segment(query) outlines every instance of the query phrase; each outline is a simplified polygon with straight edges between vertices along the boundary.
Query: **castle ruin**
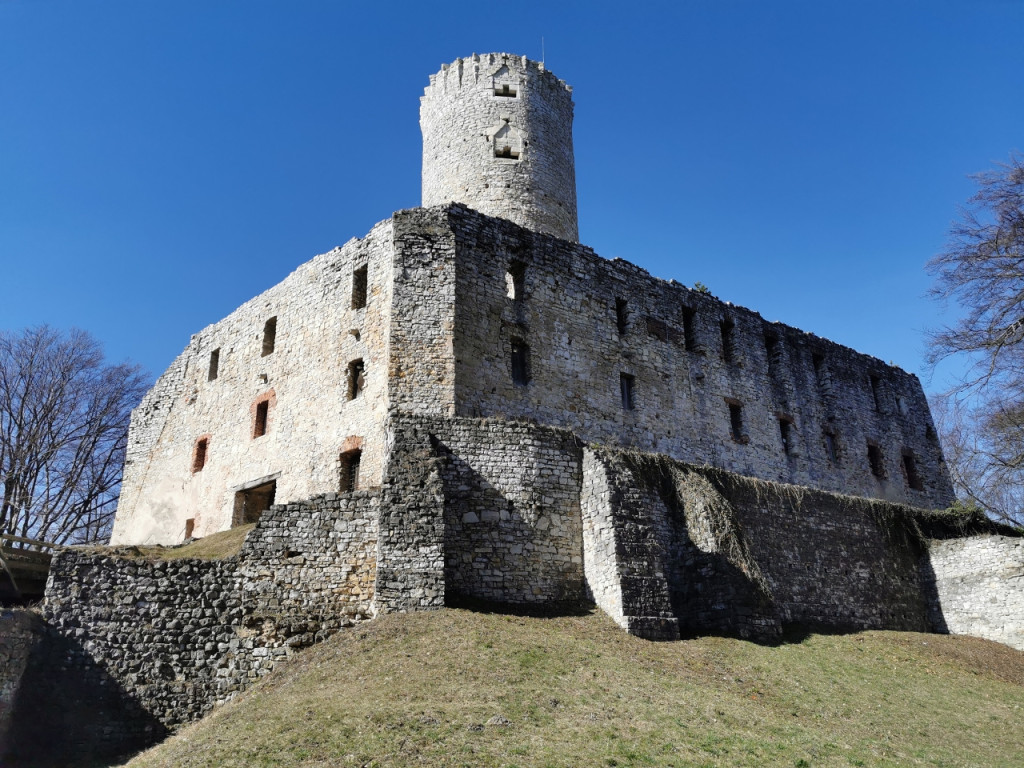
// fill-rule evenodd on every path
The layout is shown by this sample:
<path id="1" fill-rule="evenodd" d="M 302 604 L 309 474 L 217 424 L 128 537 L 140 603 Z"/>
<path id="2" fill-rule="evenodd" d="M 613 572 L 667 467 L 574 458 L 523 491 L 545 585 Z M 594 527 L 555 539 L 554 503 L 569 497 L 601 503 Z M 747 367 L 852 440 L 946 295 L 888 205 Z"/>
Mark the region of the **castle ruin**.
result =
<path id="1" fill-rule="evenodd" d="M 1024 550 L 1019 539 L 982 529 L 966 536 L 920 511 L 949 506 L 954 495 L 920 381 L 897 367 L 617 260 L 606 260 L 578 242 L 570 88 L 538 63 L 506 53 L 460 59 L 431 77 L 421 101 L 424 207 L 397 212 L 362 237 L 315 258 L 219 322 L 198 332 L 133 413 L 123 485 L 109 553 L 64 550 L 55 557 L 47 593 L 38 675 L 71 673 L 95 689 L 125 693 L 102 748 L 114 752 L 145 744 L 234 695 L 296 650 L 379 613 L 437 608 L 460 598 L 550 606 L 592 601 L 632 634 L 665 641 L 710 630 L 775 641 L 786 624 L 973 633 L 1024 648 Z M 239 555 L 222 561 L 133 559 L 130 544 L 176 544 L 254 522 Z"/>

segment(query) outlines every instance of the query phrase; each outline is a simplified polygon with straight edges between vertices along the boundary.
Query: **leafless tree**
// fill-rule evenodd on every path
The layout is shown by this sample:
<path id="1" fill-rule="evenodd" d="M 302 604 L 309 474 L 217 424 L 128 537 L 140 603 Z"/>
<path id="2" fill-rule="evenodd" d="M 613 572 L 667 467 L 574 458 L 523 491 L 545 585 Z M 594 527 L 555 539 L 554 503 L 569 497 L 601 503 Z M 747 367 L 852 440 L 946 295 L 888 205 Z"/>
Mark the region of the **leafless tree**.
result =
<path id="1" fill-rule="evenodd" d="M 936 402 L 948 462 L 960 495 L 997 517 L 1020 524 L 1024 519 L 1021 503 L 1024 492 L 1024 159 L 1012 154 L 1010 161 L 975 177 L 978 187 L 952 228 L 946 249 L 932 260 L 928 266 L 937 279 L 931 294 L 944 301 L 954 301 L 965 310 L 961 320 L 932 334 L 930 360 L 934 364 L 952 355 L 967 357 L 971 363 L 967 376 Z"/>
<path id="2" fill-rule="evenodd" d="M 44 325 L 17 333 L 0 331 L 0 532 L 58 543 L 84 543 L 108 539 L 121 480 L 131 409 L 138 403 L 148 384 L 139 367 L 127 364 L 107 365 L 97 340 L 82 330 L 61 333 Z"/>

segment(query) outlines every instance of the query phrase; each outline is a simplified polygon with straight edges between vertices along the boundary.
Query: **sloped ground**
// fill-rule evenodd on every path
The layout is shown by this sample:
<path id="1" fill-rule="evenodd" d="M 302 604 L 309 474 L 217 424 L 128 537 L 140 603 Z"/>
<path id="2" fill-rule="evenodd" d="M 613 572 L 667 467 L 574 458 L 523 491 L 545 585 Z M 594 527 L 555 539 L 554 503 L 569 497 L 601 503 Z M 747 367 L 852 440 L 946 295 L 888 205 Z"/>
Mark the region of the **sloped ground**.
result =
<path id="1" fill-rule="evenodd" d="M 386 617 L 343 633 L 307 651 L 245 695 L 129 763 L 133 766 L 304 766 L 519 766 L 1014 766 L 1024 766 L 1024 653 L 990 642 L 970 638 L 888 632 L 805 636 L 773 648 L 716 636 L 659 645 L 629 637 L 601 614 L 542 618 L 448 609 L 439 612 Z"/>

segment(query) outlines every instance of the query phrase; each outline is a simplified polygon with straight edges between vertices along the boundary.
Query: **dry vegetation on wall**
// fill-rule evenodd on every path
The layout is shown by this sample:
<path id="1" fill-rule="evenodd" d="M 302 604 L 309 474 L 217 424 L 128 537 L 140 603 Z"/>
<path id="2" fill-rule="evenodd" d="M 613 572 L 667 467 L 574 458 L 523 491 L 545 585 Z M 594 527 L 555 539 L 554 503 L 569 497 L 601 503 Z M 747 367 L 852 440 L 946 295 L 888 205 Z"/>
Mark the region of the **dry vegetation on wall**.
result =
<path id="1" fill-rule="evenodd" d="M 652 643 L 628 636 L 601 614 L 541 619 L 447 609 L 436 612 L 387 617 L 338 635 L 304 654 L 243 696 L 129 763 L 136 768 L 159 766 L 500 766 L 507 768 L 534 766 L 1024 766 L 1024 746 L 1019 737 L 1024 721 L 1024 653 L 974 638 L 883 632 L 811 636 L 773 647 L 718 637 L 673 643 Z"/>
<path id="2" fill-rule="evenodd" d="M 158 560 L 175 560 L 188 558 L 206 560 L 224 559 L 238 554 L 248 533 L 255 527 L 256 523 L 250 523 L 198 539 L 193 540 L 186 544 L 177 546 L 127 546 L 82 548 L 89 553 L 153 561 Z"/>

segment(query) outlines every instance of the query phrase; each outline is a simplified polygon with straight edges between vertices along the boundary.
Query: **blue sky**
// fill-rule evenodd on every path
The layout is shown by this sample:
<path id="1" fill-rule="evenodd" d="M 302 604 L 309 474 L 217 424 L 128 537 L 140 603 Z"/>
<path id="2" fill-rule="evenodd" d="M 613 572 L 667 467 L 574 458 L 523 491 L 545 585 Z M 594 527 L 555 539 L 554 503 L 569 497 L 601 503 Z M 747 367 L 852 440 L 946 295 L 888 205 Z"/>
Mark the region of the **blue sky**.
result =
<path id="1" fill-rule="evenodd" d="M 192 334 L 278 281 L 304 261 L 365 232 L 393 211 L 420 204 L 418 96 L 440 64 L 474 52 L 507 51 L 540 59 L 574 87 L 576 159 L 581 241 L 605 256 L 629 259 L 661 277 L 706 284 L 719 297 L 882 358 L 924 377 L 924 330 L 943 322 L 941 307 L 923 296 L 930 283 L 923 264 L 940 249 L 957 208 L 973 191 L 969 177 L 1024 148 L 1024 2 L 985 0 L 966 2 L 643 2 L 383 3 L 144 0 L 0 0 L 0 329 L 43 323 L 88 329 L 102 341 L 111 360 L 132 359 L 158 375 L 182 349 Z"/>

